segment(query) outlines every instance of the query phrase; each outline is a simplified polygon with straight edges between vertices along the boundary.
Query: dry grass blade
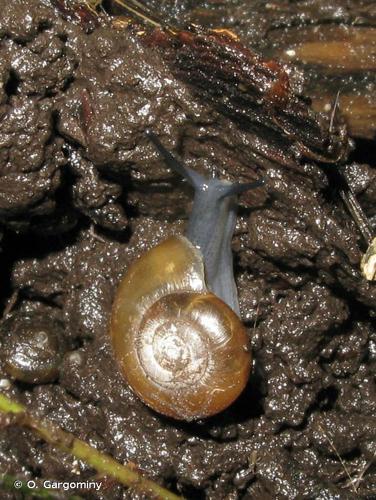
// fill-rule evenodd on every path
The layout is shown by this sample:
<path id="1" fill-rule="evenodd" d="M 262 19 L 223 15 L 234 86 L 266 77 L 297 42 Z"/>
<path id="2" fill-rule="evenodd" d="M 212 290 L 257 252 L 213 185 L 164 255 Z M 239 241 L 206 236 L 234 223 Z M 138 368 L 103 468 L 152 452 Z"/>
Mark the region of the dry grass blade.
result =
<path id="1" fill-rule="evenodd" d="M 97 8 L 102 5 L 102 0 L 85 0 L 84 2 L 88 9 L 92 12 L 96 14 L 97 14 Z"/>
<path id="2" fill-rule="evenodd" d="M 162 23 L 153 16 L 151 14 L 140 2 L 133 0 L 124 1 L 122 0 L 114 0 L 114 2 L 139 18 L 155 27 L 161 27 Z"/>
<path id="3" fill-rule="evenodd" d="M 319 423 L 318 427 L 329 444 L 335 454 L 338 458 L 349 480 L 349 486 L 350 484 L 354 493 L 357 493 L 357 490 L 354 484 L 354 481 L 350 474 L 348 469 L 345 463 L 339 453 L 333 442 L 328 435 L 324 430 L 320 424 Z"/>
<path id="4" fill-rule="evenodd" d="M 364 466 L 359 470 L 358 471 L 358 475 L 351 480 L 346 483 L 346 486 L 354 486 L 356 491 L 358 490 L 359 486 L 365 475 L 365 474 L 370 467 L 374 462 L 376 454 L 375 452 L 372 459 L 367 462 L 365 462 Z"/>
<path id="5" fill-rule="evenodd" d="M 366 463 L 362 469 L 357 477 L 353 479 L 355 489 L 358 490 L 360 483 L 363 479 L 364 476 L 366 472 L 372 464 L 374 460 L 375 456 L 376 455 L 374 455 L 373 459 Z"/>

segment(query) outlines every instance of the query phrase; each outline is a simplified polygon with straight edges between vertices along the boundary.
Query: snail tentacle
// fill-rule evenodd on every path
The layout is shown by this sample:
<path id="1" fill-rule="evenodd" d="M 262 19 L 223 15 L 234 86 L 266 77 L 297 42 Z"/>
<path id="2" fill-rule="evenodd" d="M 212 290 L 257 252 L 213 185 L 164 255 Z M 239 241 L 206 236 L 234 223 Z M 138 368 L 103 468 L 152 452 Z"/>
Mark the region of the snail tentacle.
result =
<path id="1" fill-rule="evenodd" d="M 162 144 L 157 136 L 149 129 L 145 131 L 145 133 L 155 146 L 159 153 L 166 163 L 172 170 L 180 175 L 185 179 L 195 188 L 197 188 L 202 185 L 206 182 L 205 178 L 200 174 L 177 160 Z"/>

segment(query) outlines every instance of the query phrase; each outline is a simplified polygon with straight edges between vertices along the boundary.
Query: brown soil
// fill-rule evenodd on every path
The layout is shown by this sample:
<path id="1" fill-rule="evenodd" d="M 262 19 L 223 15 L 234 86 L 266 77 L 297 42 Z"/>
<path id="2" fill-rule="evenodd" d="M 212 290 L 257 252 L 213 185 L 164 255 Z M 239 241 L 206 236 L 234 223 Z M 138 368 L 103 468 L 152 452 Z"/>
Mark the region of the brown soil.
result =
<path id="1" fill-rule="evenodd" d="M 0 384 L 9 395 L 25 404 L 36 416 L 44 416 L 122 462 L 134 462 L 148 477 L 191 499 L 327 499 L 374 498 L 376 494 L 375 435 L 376 286 L 363 280 L 358 267 L 364 245 L 356 227 L 325 173 L 325 167 L 296 156 L 297 167 L 282 166 L 274 159 L 258 165 L 255 150 L 256 132 L 222 111 L 175 72 L 161 52 L 146 45 L 132 29 L 114 29 L 108 21 L 83 23 L 45 0 L 0 0 L 0 215 L 2 239 L 1 295 L 4 313 L 1 328 Z M 245 181 L 267 171 L 268 179 L 265 189 L 248 193 L 242 198 L 233 246 L 242 317 L 248 329 L 256 364 L 245 392 L 227 411 L 205 421 L 182 423 L 164 418 L 144 406 L 123 381 L 115 364 L 107 332 L 111 305 L 116 287 L 127 266 L 140 254 L 170 234 L 183 232 L 193 193 L 167 169 L 143 133 L 149 127 L 189 165 L 209 175 L 214 168 L 220 176 Z M 372 2 L 333 1 L 329 9 L 328 2 L 277 2 L 271 16 L 264 2 L 165 2 L 161 13 L 177 24 L 201 18 L 206 25 L 236 27 L 246 43 L 270 55 L 277 50 L 278 40 L 264 35 L 273 29 L 310 24 L 350 23 L 361 15 L 372 26 L 376 18 Z M 30 432 L 13 426 L 0 432 L 0 470 L 26 478 L 69 480 L 94 478 L 92 470 L 44 443 Z M 343 169 L 369 217 L 376 213 L 375 144 L 370 139 L 372 126 L 362 135 Z M 76 493 L 92 499 L 142 498 L 141 494 L 110 483 L 105 492 Z M 20 376 L 13 369 L 19 352 L 30 355 L 30 372 Z M 313 68 L 293 68 L 305 91 Z M 323 77 L 323 91 L 332 92 L 333 77 Z M 0 492 L 1 499 L 19 498 L 12 492 Z M 349 71 L 342 79 L 358 85 Z M 315 89 L 321 74 L 316 67 Z M 368 82 L 376 78 L 368 71 Z"/>

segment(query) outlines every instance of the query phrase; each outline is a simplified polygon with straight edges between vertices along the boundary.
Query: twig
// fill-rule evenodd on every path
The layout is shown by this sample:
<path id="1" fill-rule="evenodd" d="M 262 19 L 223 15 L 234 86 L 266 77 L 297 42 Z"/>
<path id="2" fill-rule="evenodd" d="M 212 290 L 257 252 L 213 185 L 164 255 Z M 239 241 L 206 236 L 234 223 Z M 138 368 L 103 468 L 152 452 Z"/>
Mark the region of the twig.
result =
<path id="1" fill-rule="evenodd" d="M 119 463 L 109 455 L 100 452 L 82 440 L 74 437 L 71 433 L 65 431 L 58 427 L 50 421 L 34 418 L 27 410 L 24 406 L 0 393 L 0 412 L 16 415 L 18 424 L 33 430 L 47 442 L 83 461 L 95 469 L 102 475 L 109 476 L 125 486 L 134 488 L 140 491 L 148 493 L 155 499 L 166 500 L 177 500 L 183 498 L 178 496 L 141 475 L 138 471 L 132 470 L 128 467 Z"/>

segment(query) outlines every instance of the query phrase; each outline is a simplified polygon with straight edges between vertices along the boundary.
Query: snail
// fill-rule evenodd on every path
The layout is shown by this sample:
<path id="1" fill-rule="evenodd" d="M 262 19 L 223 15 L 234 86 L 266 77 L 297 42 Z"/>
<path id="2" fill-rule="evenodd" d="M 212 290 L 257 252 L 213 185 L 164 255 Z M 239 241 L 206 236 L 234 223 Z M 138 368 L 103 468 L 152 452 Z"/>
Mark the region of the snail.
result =
<path id="1" fill-rule="evenodd" d="M 144 254 L 130 266 L 121 281 L 114 300 L 110 324 L 110 335 L 114 354 L 123 375 L 130 386 L 142 401 L 157 412 L 176 419 L 189 421 L 211 416 L 225 409 L 240 395 L 249 378 L 251 363 L 247 334 L 240 317 L 236 285 L 234 281 L 231 242 L 236 220 L 237 196 L 242 192 L 263 185 L 263 179 L 249 184 L 235 184 L 217 179 L 208 179 L 177 161 L 173 155 L 167 151 L 153 132 L 147 130 L 147 135 L 169 167 L 186 178 L 195 190 L 193 205 L 185 236 L 171 236 Z"/>
<path id="2" fill-rule="evenodd" d="M 1 354 L 1 360 L 4 371 L 13 379 L 30 384 L 41 384 L 55 381 L 58 376 L 64 349 L 62 324 L 51 316 L 44 315 L 39 312 L 17 314 L 5 320 L 1 328 L 2 339 Z"/>

